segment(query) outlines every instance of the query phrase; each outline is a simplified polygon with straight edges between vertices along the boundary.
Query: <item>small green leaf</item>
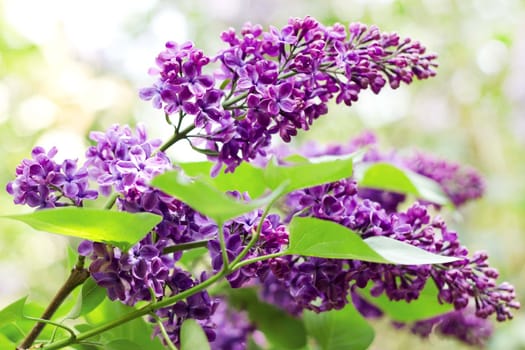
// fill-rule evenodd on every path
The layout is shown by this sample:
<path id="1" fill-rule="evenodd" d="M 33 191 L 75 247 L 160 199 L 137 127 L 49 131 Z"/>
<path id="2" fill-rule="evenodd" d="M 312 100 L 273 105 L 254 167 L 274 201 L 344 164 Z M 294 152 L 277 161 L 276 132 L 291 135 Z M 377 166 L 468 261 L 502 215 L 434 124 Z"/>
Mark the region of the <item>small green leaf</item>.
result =
<path id="1" fill-rule="evenodd" d="M 358 293 L 368 301 L 379 308 L 393 320 L 401 322 L 413 322 L 430 318 L 452 311 L 454 309 L 453 305 L 440 303 L 438 299 L 438 290 L 434 282 L 429 280 L 419 295 L 418 299 L 407 302 L 403 300 L 399 301 L 391 301 L 384 293 L 377 297 L 370 296 L 371 284 Z"/>
<path id="2" fill-rule="evenodd" d="M 105 345 L 104 349 L 109 350 L 144 350 L 140 345 L 134 342 L 127 339 L 118 339 L 110 342 Z"/>
<path id="3" fill-rule="evenodd" d="M 353 168 L 353 157 L 348 158 L 331 160 L 316 163 L 308 162 L 300 162 L 290 166 L 280 166 L 276 164 L 274 160 L 270 161 L 265 172 L 266 181 L 269 187 L 273 189 L 280 185 L 285 178 L 289 181 L 285 192 L 290 192 L 299 189 L 315 186 L 340 180 L 352 176 Z"/>
<path id="4" fill-rule="evenodd" d="M 349 349 L 356 350 L 366 350 L 372 342 L 375 336 L 373 328 L 367 322 L 359 313 L 352 304 L 349 304 L 341 310 L 335 310 L 319 313 L 315 313 L 311 311 L 305 311 L 303 318 L 309 335 L 313 337 L 319 346 L 321 350 L 345 350 Z"/>
<path id="5" fill-rule="evenodd" d="M 352 259 L 384 263 L 390 262 L 380 255 L 364 242 L 361 236 L 345 227 L 334 222 L 313 218 L 294 217 L 289 227 L 290 233 L 290 241 L 289 246 L 284 253 L 288 254 L 340 259 Z"/>
<path id="6" fill-rule="evenodd" d="M 228 220 L 249 212 L 259 208 L 265 207 L 282 195 L 283 188 L 279 188 L 268 195 L 248 202 L 239 201 L 232 197 L 222 192 L 200 176 L 193 178 L 189 178 L 176 171 L 171 171 L 160 175 L 154 178 L 151 185 L 183 201 L 196 210 L 219 223 L 223 223 Z"/>
<path id="7" fill-rule="evenodd" d="M 303 322 L 273 305 L 263 302 L 258 299 L 256 290 L 252 288 L 238 288 L 236 289 L 230 289 L 227 293 L 230 304 L 237 309 L 246 310 L 251 321 L 255 324 L 256 328 L 264 333 L 268 341 L 273 344 L 276 348 L 283 349 L 300 349 L 306 345 L 306 331 Z"/>
<path id="8" fill-rule="evenodd" d="M 109 243 L 120 247 L 125 250 L 129 246 L 134 244 L 147 234 L 151 229 L 161 221 L 162 217 L 149 213 L 134 213 L 74 207 L 62 207 L 57 208 L 38 210 L 28 214 L 11 215 L 2 217 L 23 222 L 38 230 L 95 241 Z"/>
<path id="9" fill-rule="evenodd" d="M 209 250 L 205 247 L 202 247 L 198 248 L 184 251 L 181 258 L 179 259 L 178 263 L 182 264 L 185 267 L 191 270 L 190 268 L 197 262 L 201 260 L 206 254 Z"/>
<path id="10" fill-rule="evenodd" d="M 409 244 L 391 238 L 380 236 L 375 236 L 364 239 L 364 242 L 380 255 L 390 262 L 401 265 L 412 265 L 435 264 L 441 264 L 448 263 L 460 260 L 459 258 L 434 254 Z"/>
<path id="11" fill-rule="evenodd" d="M 21 298 L 10 304 L 0 311 L 0 327 L 1 327 L 7 324 L 21 320 L 23 320 L 23 314 L 24 306 L 27 300 L 27 296 Z"/>
<path id="12" fill-rule="evenodd" d="M 360 187 L 376 188 L 395 192 L 414 195 L 419 198 L 427 200 L 433 203 L 444 205 L 449 205 L 450 201 L 437 182 L 407 169 L 403 169 L 392 164 L 383 162 L 370 164 L 364 164 L 356 170 L 356 177 Z"/>
<path id="13" fill-rule="evenodd" d="M 75 305 L 69 314 L 67 318 L 75 319 L 81 316 L 85 315 L 93 310 L 103 301 L 106 296 L 106 290 L 103 288 L 97 285 L 95 281 L 91 278 L 90 278 L 83 284 L 81 292 L 79 296 Z"/>
<path id="14" fill-rule="evenodd" d="M 207 338 L 201 326 L 193 319 L 186 319 L 183 323 L 181 327 L 180 335 L 181 345 L 180 349 L 183 350 L 210 350 L 210 346 Z"/>
<path id="15" fill-rule="evenodd" d="M 290 240 L 289 247 L 283 253 L 287 254 L 339 259 L 352 259 L 372 262 L 405 265 L 439 264 L 457 261 L 458 258 L 434 254 L 395 239 L 380 236 L 367 238 L 363 240 L 361 236 L 342 225 L 329 221 L 313 218 L 295 217 L 290 224 Z"/>
<path id="16" fill-rule="evenodd" d="M 264 179 L 264 170 L 261 168 L 255 167 L 245 162 L 241 163 L 235 170 L 233 173 L 228 173 L 220 172 L 217 176 L 213 177 L 209 176 L 214 163 L 205 161 L 207 162 L 200 162 L 182 163 L 178 164 L 188 176 L 194 177 L 199 176 L 207 181 L 216 188 L 223 192 L 236 190 L 242 193 L 247 191 L 251 198 L 255 198 L 261 196 L 267 188 Z"/>

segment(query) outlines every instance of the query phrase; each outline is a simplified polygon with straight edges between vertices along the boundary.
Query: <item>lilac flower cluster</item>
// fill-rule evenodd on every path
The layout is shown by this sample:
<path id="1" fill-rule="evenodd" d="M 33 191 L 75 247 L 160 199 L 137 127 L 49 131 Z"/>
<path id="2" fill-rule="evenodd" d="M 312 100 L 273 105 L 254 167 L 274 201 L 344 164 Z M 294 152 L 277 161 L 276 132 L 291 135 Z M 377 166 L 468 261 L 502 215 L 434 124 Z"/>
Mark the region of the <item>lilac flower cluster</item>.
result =
<path id="1" fill-rule="evenodd" d="M 16 179 L 8 183 L 6 187 L 7 192 L 14 197 L 14 204 L 26 204 L 31 207 L 35 207 L 40 209 L 71 205 L 76 206 L 81 206 L 84 200 L 92 200 L 98 198 L 98 192 L 89 188 L 88 177 L 88 173 L 85 166 L 78 167 L 77 160 L 66 159 L 60 164 L 53 159 L 58 150 L 54 147 L 47 152 L 41 147 L 35 147 L 32 151 L 32 159 L 25 159 L 16 167 Z"/>
<path id="2" fill-rule="evenodd" d="M 149 71 L 159 79 L 153 86 L 141 90 L 140 95 L 144 100 L 152 100 L 155 108 L 163 108 L 168 115 L 178 112 L 181 119 L 188 114 L 194 116 L 194 126 L 203 130 L 199 136 L 206 140 L 207 154 L 217 161 L 216 172 L 225 164 L 227 171 L 232 171 L 243 161 L 249 161 L 266 152 L 272 135 L 276 134 L 287 143 L 300 129 L 307 130 L 314 120 L 328 112 L 328 100 L 335 98 L 336 102 L 350 105 L 357 100 L 360 92 L 368 88 L 378 94 L 387 82 L 395 89 L 402 83 L 411 83 L 414 78 L 423 79 L 434 76 L 435 55 L 426 54 L 422 45 L 409 39 L 400 39 L 398 35 L 382 33 L 374 26 L 369 27 L 359 23 L 350 24 L 347 31 L 341 23 L 327 28 L 309 16 L 303 19 L 293 18 L 281 30 L 271 26 L 269 31 L 264 31 L 260 25 L 246 24 L 239 35 L 232 29 L 222 33 L 221 40 L 230 46 L 211 59 L 190 43 L 179 45 L 170 41 L 157 58 L 157 67 Z M 221 62 L 221 68 L 214 76 L 203 74 L 203 68 L 211 62 Z M 221 89 L 215 88 L 215 80 L 220 84 Z"/>
<path id="3" fill-rule="evenodd" d="M 469 345 L 478 346 L 483 346 L 492 334 L 493 330 L 493 325 L 487 319 L 481 318 L 475 315 L 468 310 L 455 311 L 448 313 L 426 320 L 419 321 L 410 326 L 411 332 L 424 338 L 429 336 L 433 332 L 446 336 L 451 336 Z"/>

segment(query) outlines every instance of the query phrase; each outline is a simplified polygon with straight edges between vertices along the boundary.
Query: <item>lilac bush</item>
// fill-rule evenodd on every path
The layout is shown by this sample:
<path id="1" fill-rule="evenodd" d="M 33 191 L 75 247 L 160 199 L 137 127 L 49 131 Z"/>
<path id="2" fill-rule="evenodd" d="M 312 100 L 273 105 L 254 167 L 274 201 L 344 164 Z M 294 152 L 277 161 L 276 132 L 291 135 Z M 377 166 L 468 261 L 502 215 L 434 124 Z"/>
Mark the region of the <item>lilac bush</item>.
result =
<path id="1" fill-rule="evenodd" d="M 227 48 L 209 57 L 191 43 L 168 42 L 150 72 L 156 79 L 152 86 L 141 89 L 138 95 L 164 111 L 166 120 L 175 132 L 168 141 L 149 139 L 144 124 L 135 127 L 115 125 L 103 132 L 92 132 L 83 165 L 71 159 L 59 164 L 53 160 L 57 150 L 33 149 L 32 159 L 26 159 L 16 168 L 16 178 L 5 187 L 17 203 L 40 209 L 69 206 L 80 207 L 99 196 L 109 197 L 105 208 L 131 213 L 150 213 L 159 217 L 159 222 L 139 240 L 125 246 L 108 241 L 83 240 L 78 247 L 80 267 L 88 259 L 87 275 L 107 292 L 107 298 L 137 308 L 133 315 L 111 325 L 115 326 L 142 316 L 151 324 L 152 334 L 159 337 L 166 348 L 182 347 L 185 341 L 183 326 L 194 319 L 213 349 L 246 349 L 255 337 L 259 345 L 275 342 L 274 334 L 255 315 L 253 304 L 232 303 L 232 290 L 255 290 L 258 296 L 257 307 L 300 321 L 306 312 L 325 313 L 352 307 L 364 318 L 389 317 L 390 310 L 376 303 L 381 296 L 393 303 L 417 301 L 426 287 L 436 287 L 434 304 L 449 307 L 439 315 L 395 324 L 425 338 L 433 331 L 469 344 L 481 345 L 493 333 L 489 317 L 494 315 L 497 321 L 512 320 L 512 310 L 520 308 L 512 284 L 497 281 L 499 271 L 489 266 L 487 252 L 470 252 L 438 213 L 451 206 L 393 189 L 361 185 L 358 170 L 386 162 L 409 174 L 413 173 L 435 184 L 455 208 L 482 196 L 485 184 L 475 169 L 419 152 L 408 156 L 379 150 L 373 133 L 367 132 L 342 145 L 321 146 L 311 143 L 297 150 L 272 143 L 272 138 L 288 143 L 302 130 L 308 130 L 319 117 L 327 114 L 330 100 L 352 106 L 362 90 L 370 89 L 377 94 L 388 85 L 393 88 L 435 75 L 436 56 L 428 53 L 419 42 L 382 32 L 376 27 L 359 24 L 324 26 L 311 17 L 291 19 L 282 29 L 271 27 L 265 32 L 260 25 L 246 24 L 238 34 L 231 28 L 220 35 Z M 168 194 L 152 184 L 156 176 L 173 171 L 182 179 L 179 186 L 201 179 L 185 175 L 184 167 L 173 163 L 164 152 L 183 139 L 209 159 L 211 176 L 226 176 L 251 162 L 253 171 L 269 171 L 271 163 L 286 170 L 296 164 L 287 156 L 299 154 L 307 159 L 326 157 L 345 158 L 362 150 L 362 156 L 352 161 L 354 170 L 334 181 L 293 188 L 271 202 L 226 220 L 202 212 L 182 198 Z M 380 236 L 443 258 L 448 262 L 410 264 L 349 258 L 328 258 L 320 254 L 290 254 L 293 220 L 305 217 L 336 223 L 364 241 Z M 232 189 L 220 194 L 239 205 L 257 203 L 246 193 Z M 94 332 L 43 345 L 47 350 L 83 341 Z M 185 253 L 205 249 L 189 262 L 184 260 Z M 206 176 L 206 186 L 212 186 L 215 178 Z M 31 346 L 35 339 L 29 339 L 21 348 Z"/>

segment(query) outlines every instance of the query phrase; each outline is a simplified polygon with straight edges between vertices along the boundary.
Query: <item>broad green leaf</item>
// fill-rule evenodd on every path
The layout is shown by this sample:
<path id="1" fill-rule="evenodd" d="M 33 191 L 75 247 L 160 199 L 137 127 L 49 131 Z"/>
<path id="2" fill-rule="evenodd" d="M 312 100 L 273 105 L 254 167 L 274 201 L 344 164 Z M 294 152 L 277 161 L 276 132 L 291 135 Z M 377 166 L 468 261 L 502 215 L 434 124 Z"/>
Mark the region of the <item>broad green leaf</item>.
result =
<path id="1" fill-rule="evenodd" d="M 283 179 L 287 179 L 289 182 L 286 188 L 286 192 L 290 192 L 295 190 L 337 181 L 352 176 L 353 168 L 353 158 L 337 159 L 315 163 L 309 162 L 302 162 L 287 166 L 280 166 L 276 164 L 274 160 L 270 161 L 266 168 L 265 175 L 267 183 L 270 188 L 275 188 L 283 182 Z"/>
<path id="2" fill-rule="evenodd" d="M 144 350 L 144 348 L 140 345 L 134 342 L 127 339 L 117 339 L 105 344 L 104 349 L 109 350 Z"/>
<path id="3" fill-rule="evenodd" d="M 189 269 L 193 266 L 195 262 L 199 262 L 206 254 L 209 250 L 205 247 L 201 247 L 195 249 L 187 250 L 182 253 L 182 256 L 177 263 L 181 264 L 185 267 Z"/>
<path id="4" fill-rule="evenodd" d="M 239 309 L 246 310 L 251 321 L 255 324 L 257 329 L 263 332 L 268 341 L 273 344 L 276 348 L 283 349 L 302 349 L 306 344 L 306 331 L 303 322 L 273 305 L 263 302 L 258 299 L 256 290 L 252 288 L 239 288 L 235 289 L 231 289 L 227 292 L 230 304 L 234 307 Z"/>
<path id="5" fill-rule="evenodd" d="M 407 169 L 403 169 L 392 164 L 383 162 L 370 164 L 363 164 L 356 172 L 356 176 L 360 187 L 365 187 L 381 189 L 400 193 L 416 195 L 419 198 L 424 199 L 437 204 L 446 205 L 450 204 L 450 201 L 437 182 Z"/>
<path id="6" fill-rule="evenodd" d="M 1 333 L 0 334 L 0 349 L 15 349 L 18 344 L 12 341 Z"/>
<path id="7" fill-rule="evenodd" d="M 209 350 L 210 346 L 207 338 L 201 326 L 193 319 L 186 319 L 183 323 L 181 327 L 180 334 L 181 345 L 180 346 L 180 350 L 193 350 L 197 349 L 202 350 Z"/>
<path id="8" fill-rule="evenodd" d="M 459 258 L 434 254 L 406 243 L 391 238 L 380 236 L 373 236 L 375 237 L 370 237 L 364 240 L 364 242 L 380 255 L 390 262 L 401 265 L 441 264 L 459 260 Z"/>
<path id="9" fill-rule="evenodd" d="M 26 214 L 3 216 L 3 217 L 23 222 L 38 230 L 95 241 L 109 243 L 120 247 L 124 249 L 134 244 L 147 234 L 149 231 L 161 221 L 162 217 L 149 213 L 134 213 L 74 207 L 61 207 L 57 208 L 39 210 Z"/>
<path id="10" fill-rule="evenodd" d="M 192 162 L 190 163 L 182 163 L 178 164 L 183 170 L 185 174 L 192 177 L 201 176 L 201 179 L 205 179 L 217 189 L 224 192 L 236 190 L 242 193 L 247 191 L 252 199 L 261 196 L 267 188 L 264 179 L 264 170 L 253 166 L 248 163 L 244 162 L 237 167 L 233 173 L 228 173 L 220 172 L 216 177 L 209 177 L 210 173 L 213 166 L 213 162 Z"/>
<path id="11" fill-rule="evenodd" d="M 94 309 L 103 301 L 107 294 L 105 289 L 97 285 L 95 281 L 90 277 L 82 286 L 81 292 L 78 297 L 75 305 L 68 316 L 71 319 L 75 319 L 81 316 L 85 315 L 90 312 Z"/>
<path id="12" fill-rule="evenodd" d="M 400 241 L 385 237 L 371 237 L 363 240 L 361 236 L 341 225 L 333 222 L 314 218 L 295 217 L 289 225 L 290 239 L 289 247 L 283 252 L 287 254 L 342 259 L 352 259 L 372 262 L 405 265 L 439 264 L 457 261 L 458 258 L 434 254 Z"/>
<path id="13" fill-rule="evenodd" d="M 105 332 L 100 337 L 107 342 L 120 339 L 126 339 L 139 345 L 141 349 L 154 350 L 166 350 L 160 341 L 158 337 L 152 337 L 154 324 L 149 322 L 142 318 L 137 318 Z M 85 317 L 89 324 L 96 326 L 105 323 L 110 322 L 127 314 L 136 310 L 135 308 L 125 305 L 118 301 L 112 301 L 108 298 L 105 298 L 102 303 L 95 308 L 92 312 L 88 313 Z M 89 330 L 89 325 L 82 325 L 84 331 Z"/>
<path id="14" fill-rule="evenodd" d="M 303 318 L 309 335 L 313 337 L 321 350 L 345 350 L 349 349 L 356 350 L 363 350 L 367 349 L 374 339 L 374 330 L 359 313 L 352 304 L 349 304 L 341 310 L 334 310 L 326 312 L 318 313 L 310 311 L 305 311 Z"/>
<path id="15" fill-rule="evenodd" d="M 268 195 L 251 201 L 245 202 L 240 201 L 222 192 L 200 176 L 193 178 L 189 178 L 176 171 L 171 171 L 160 175 L 154 178 L 151 185 L 183 201 L 196 210 L 219 223 L 223 223 L 228 220 L 262 207 L 266 207 L 282 194 L 283 188 L 279 188 Z"/>
<path id="16" fill-rule="evenodd" d="M 23 319 L 24 306 L 27 300 L 27 296 L 21 298 L 10 304 L 0 311 L 0 327 Z"/>
<path id="17" fill-rule="evenodd" d="M 443 304 L 438 301 L 438 290 L 434 282 L 429 279 L 417 299 L 409 302 L 403 301 L 391 301 L 386 295 L 382 294 L 378 297 L 374 297 L 370 295 L 371 284 L 358 293 L 372 304 L 377 306 L 389 316 L 392 320 L 409 323 L 434 317 L 454 310 L 453 305 L 449 304 Z"/>
<path id="18" fill-rule="evenodd" d="M 290 235 L 289 239 L 290 241 L 288 249 L 284 250 L 286 254 L 321 257 L 324 258 L 347 259 L 352 259 L 382 263 L 388 263 L 389 261 L 380 255 L 364 242 L 361 236 L 339 224 L 329 221 L 313 218 L 294 217 L 289 227 Z"/>

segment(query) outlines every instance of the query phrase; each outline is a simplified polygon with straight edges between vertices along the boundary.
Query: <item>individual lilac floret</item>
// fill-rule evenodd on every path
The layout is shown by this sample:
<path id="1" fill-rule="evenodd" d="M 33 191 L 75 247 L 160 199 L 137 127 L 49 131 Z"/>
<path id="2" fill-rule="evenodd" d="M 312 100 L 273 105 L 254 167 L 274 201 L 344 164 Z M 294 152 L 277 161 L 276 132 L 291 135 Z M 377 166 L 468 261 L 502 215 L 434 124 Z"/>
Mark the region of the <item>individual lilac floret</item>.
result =
<path id="1" fill-rule="evenodd" d="M 146 132 L 143 125 L 139 124 L 135 133 L 127 126 L 114 125 L 105 132 L 92 132 L 89 137 L 97 143 L 86 151 L 86 163 L 90 176 L 97 181 L 103 194 L 108 195 L 113 189 L 128 200 L 135 200 L 143 194 L 149 188 L 149 182 L 153 177 L 162 173 L 167 170 L 172 169 L 171 161 L 161 152 L 156 152 L 161 140 L 148 140 Z"/>
<path id="2" fill-rule="evenodd" d="M 425 320 L 418 321 L 410 326 L 411 332 L 424 338 L 426 338 L 433 332 L 437 333 L 444 336 L 455 338 L 464 343 L 475 346 L 484 346 L 487 341 L 493 333 L 493 325 L 489 320 L 475 316 L 470 309 L 459 311 L 454 311 Z"/>
<path id="3" fill-rule="evenodd" d="M 55 146 L 47 152 L 41 147 L 35 147 L 32 151 L 32 159 L 25 159 L 16 167 L 16 179 L 7 184 L 6 189 L 9 194 L 14 195 L 14 204 L 26 204 L 31 207 L 43 208 L 47 208 L 70 205 L 81 207 L 84 199 L 96 199 L 98 195 L 97 191 L 89 189 L 88 174 L 85 167 L 78 168 L 77 164 L 77 160 L 66 160 L 61 164 L 56 163 L 53 159 L 57 152 Z"/>

